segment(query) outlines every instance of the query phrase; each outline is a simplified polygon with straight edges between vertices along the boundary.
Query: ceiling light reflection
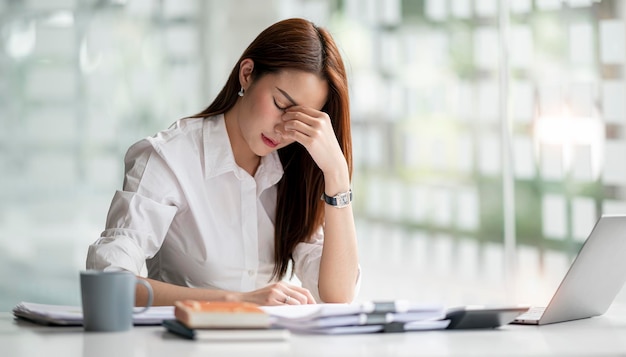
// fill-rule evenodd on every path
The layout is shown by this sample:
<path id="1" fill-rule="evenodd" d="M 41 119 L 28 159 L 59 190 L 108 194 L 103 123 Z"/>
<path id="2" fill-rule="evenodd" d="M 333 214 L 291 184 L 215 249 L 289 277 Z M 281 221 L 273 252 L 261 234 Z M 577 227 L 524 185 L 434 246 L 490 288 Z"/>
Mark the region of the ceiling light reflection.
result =
<path id="1" fill-rule="evenodd" d="M 5 29 L 7 38 L 5 45 L 6 52 L 13 58 L 19 60 L 30 55 L 33 51 L 36 41 L 36 29 L 34 21 L 16 21 L 7 25 Z"/>
<path id="2" fill-rule="evenodd" d="M 83 40 L 80 46 L 79 57 L 80 68 L 83 73 L 90 73 L 96 70 L 100 65 L 102 61 L 102 54 L 98 52 L 95 56 L 90 53 L 89 47 L 87 41 Z"/>
<path id="3" fill-rule="evenodd" d="M 540 153 L 540 147 L 542 144 L 553 145 L 560 147 L 562 151 L 563 166 L 567 171 L 571 168 L 576 146 L 585 146 L 589 147 L 591 156 L 590 159 L 591 175 L 593 179 L 598 178 L 602 171 L 605 140 L 605 126 L 601 119 L 596 117 L 575 117 L 564 115 L 566 116 L 543 116 L 536 119 L 534 126 L 534 136 L 536 153 Z"/>
<path id="4" fill-rule="evenodd" d="M 48 26 L 64 28 L 72 27 L 74 25 L 75 21 L 73 12 L 66 10 L 60 10 L 52 13 L 44 19 L 43 23 Z"/>

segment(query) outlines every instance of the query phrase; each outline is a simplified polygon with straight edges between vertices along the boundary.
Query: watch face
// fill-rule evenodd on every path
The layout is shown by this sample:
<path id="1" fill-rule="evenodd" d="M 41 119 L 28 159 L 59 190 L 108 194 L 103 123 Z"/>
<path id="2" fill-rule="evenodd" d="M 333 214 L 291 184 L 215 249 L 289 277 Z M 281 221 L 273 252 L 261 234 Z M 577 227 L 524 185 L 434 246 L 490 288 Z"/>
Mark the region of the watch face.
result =
<path id="1" fill-rule="evenodd" d="M 338 207 L 342 207 L 347 206 L 350 202 L 350 198 L 349 193 L 344 193 L 338 196 L 337 197 L 337 205 Z"/>

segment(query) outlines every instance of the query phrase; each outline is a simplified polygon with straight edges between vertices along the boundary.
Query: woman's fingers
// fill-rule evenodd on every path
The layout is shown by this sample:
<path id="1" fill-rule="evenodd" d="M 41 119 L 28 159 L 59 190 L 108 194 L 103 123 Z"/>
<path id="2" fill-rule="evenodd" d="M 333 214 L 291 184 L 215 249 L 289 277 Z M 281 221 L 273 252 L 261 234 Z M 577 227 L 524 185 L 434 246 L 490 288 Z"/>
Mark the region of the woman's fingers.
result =
<path id="1" fill-rule="evenodd" d="M 286 120 L 295 119 L 301 116 L 317 117 L 326 113 L 315 109 L 310 107 L 302 106 L 293 106 L 286 109 L 282 119 Z"/>
<path id="2" fill-rule="evenodd" d="M 297 305 L 306 304 L 306 297 L 302 294 L 293 290 L 286 289 L 283 293 L 284 298 L 280 301 L 284 304 L 293 305 Z"/>
<path id="3" fill-rule="evenodd" d="M 317 141 L 323 141 L 336 140 L 330 119 L 326 113 L 321 112 L 305 107 L 292 107 L 283 116 L 283 123 L 277 127 L 278 132 L 285 137 L 296 141 L 302 144 L 306 147 Z M 303 111 L 296 111 L 292 108 L 298 108 Z"/>
<path id="4" fill-rule="evenodd" d="M 270 292 L 275 296 L 273 300 L 280 304 L 296 305 L 316 303 L 311 294 L 308 290 L 304 288 L 291 285 L 281 282 L 274 284 Z"/>
<path id="5" fill-rule="evenodd" d="M 314 304 L 316 303 L 310 292 L 306 289 L 298 287 L 292 286 L 289 290 L 285 292 L 285 293 L 288 298 L 286 298 L 286 304 L 293 304 L 297 305 L 302 304 Z"/>

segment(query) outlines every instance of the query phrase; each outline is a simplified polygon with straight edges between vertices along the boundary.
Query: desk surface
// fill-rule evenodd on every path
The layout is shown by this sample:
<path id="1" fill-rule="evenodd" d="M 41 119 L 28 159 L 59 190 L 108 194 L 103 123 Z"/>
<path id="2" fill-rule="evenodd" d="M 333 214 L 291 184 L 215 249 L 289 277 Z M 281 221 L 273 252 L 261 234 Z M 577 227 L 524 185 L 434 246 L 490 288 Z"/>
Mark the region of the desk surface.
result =
<path id="1" fill-rule="evenodd" d="M 287 342 L 221 343 L 184 340 L 168 333 L 161 326 L 136 327 L 130 331 L 119 333 L 85 333 L 80 327 L 52 327 L 40 326 L 14 319 L 10 313 L 0 313 L 0 355 L 9 357 L 62 356 L 70 357 L 77 356 L 93 357 L 104 356 L 124 357 L 129 356 L 294 356 L 459 356 L 475 355 L 486 356 L 579 355 L 583 356 L 614 355 L 626 355 L 626 305 L 613 305 L 607 314 L 599 317 L 544 326 L 522 326 L 510 325 L 493 330 L 413 332 L 409 333 L 346 335 L 342 336 L 292 335 Z"/>

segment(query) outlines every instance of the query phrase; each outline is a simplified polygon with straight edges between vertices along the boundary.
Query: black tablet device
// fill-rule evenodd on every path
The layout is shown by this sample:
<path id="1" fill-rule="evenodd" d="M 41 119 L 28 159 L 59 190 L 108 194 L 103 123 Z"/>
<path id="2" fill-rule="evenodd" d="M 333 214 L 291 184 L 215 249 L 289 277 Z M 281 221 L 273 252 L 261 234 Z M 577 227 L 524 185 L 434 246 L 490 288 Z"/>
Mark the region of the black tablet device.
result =
<path id="1" fill-rule="evenodd" d="M 449 309 L 446 314 L 446 319 L 450 319 L 450 323 L 446 329 L 467 329 L 496 328 L 508 324 L 521 314 L 527 311 L 529 307 L 499 307 L 495 308 L 483 307 L 460 307 Z"/>

